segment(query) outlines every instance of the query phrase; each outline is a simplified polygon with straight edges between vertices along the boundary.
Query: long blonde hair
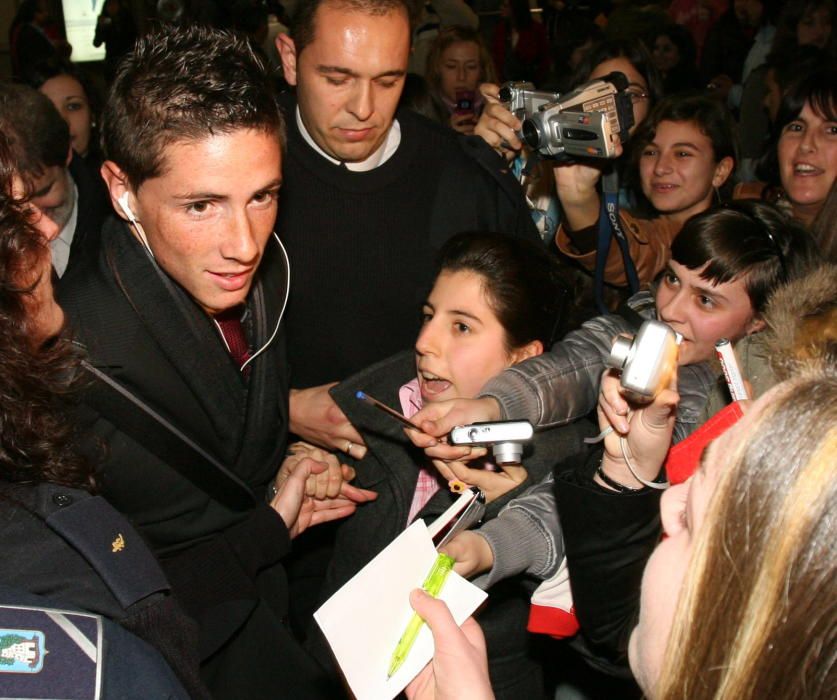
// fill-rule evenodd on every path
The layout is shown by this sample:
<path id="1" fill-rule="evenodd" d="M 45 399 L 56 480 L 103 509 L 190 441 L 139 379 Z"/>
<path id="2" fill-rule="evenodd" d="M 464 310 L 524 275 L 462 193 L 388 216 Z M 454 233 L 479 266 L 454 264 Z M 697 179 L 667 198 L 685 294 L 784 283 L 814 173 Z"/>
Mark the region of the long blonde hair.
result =
<path id="1" fill-rule="evenodd" d="M 682 589 L 655 697 L 670 700 L 793 698 L 837 698 L 837 488 L 837 367 L 822 365 L 780 385 L 772 401 L 756 419 L 748 435 L 736 447 L 720 480 L 697 538 L 688 573 Z"/>

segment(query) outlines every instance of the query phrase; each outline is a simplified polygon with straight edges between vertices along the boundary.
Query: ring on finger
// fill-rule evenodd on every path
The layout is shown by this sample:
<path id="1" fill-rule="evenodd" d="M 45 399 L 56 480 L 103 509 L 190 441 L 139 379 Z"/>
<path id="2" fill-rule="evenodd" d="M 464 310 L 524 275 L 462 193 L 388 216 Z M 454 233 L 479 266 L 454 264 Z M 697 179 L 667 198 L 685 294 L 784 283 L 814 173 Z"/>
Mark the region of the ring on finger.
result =
<path id="1" fill-rule="evenodd" d="M 346 446 L 344 452 L 349 455 L 351 456 L 351 451 L 354 445 L 353 444 L 350 440 L 347 440 Z"/>

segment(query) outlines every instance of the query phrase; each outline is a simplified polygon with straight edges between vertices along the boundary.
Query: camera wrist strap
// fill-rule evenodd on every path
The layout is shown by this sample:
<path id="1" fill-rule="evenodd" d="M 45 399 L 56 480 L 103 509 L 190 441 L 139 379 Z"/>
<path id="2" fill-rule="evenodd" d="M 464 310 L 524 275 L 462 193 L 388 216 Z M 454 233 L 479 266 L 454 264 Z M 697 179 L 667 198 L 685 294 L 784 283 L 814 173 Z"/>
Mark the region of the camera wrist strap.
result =
<path id="1" fill-rule="evenodd" d="M 622 256 L 629 288 L 632 295 L 638 291 L 639 287 L 638 275 L 630 253 L 628 241 L 622 228 L 619 217 L 618 194 L 618 175 L 614 172 L 602 176 L 603 188 L 602 202 L 598 228 L 598 236 L 596 260 L 594 274 L 594 296 L 596 305 L 602 314 L 610 313 L 604 301 L 604 273 L 612 238 L 615 237 Z"/>

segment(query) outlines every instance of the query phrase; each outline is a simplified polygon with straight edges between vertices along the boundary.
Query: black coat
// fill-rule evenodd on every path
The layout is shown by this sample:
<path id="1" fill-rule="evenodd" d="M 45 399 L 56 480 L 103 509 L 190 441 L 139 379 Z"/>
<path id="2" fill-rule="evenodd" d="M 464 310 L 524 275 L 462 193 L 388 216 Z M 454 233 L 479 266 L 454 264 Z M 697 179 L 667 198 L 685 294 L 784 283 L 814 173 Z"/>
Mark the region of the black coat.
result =
<path id="1" fill-rule="evenodd" d="M 400 411 L 398 389 L 417 375 L 413 352 L 403 352 L 353 376 L 332 389 L 332 396 L 364 438 L 368 449 L 367 455 L 356 465 L 356 485 L 376 491 L 379 498 L 365 505 L 340 525 L 332 559 L 323 588 L 323 599 L 329 597 L 405 529 L 420 467 L 427 462 L 424 454 L 407 439 L 400 424 L 376 409 L 358 400 L 354 395 L 359 389 Z M 526 627 L 530 596 L 536 584 L 518 575 L 490 589 L 488 603 L 477 616 L 486 635 L 493 688 L 498 697 L 536 697 L 541 692 L 539 664 L 531 655 Z M 585 424 L 574 424 L 562 428 L 539 432 L 523 457 L 529 476 L 524 483 L 487 506 L 485 520 L 495 517 L 507 502 L 544 477 L 559 460 L 582 449 L 582 438 L 590 433 Z M 442 487 L 417 515 L 429 524 L 459 496 Z"/>
<path id="2" fill-rule="evenodd" d="M 78 193 L 78 213 L 76 226 L 71 245 L 67 269 L 77 264 L 82 257 L 87 256 L 95 257 L 99 249 L 102 228 L 105 221 L 113 212 L 107 190 L 103 180 L 93 165 L 74 152 L 68 169 L 76 185 Z"/>
<path id="3" fill-rule="evenodd" d="M 0 587 L 6 586 L 32 594 L 48 596 L 52 608 L 65 606 L 99 615 L 132 631 L 162 653 L 195 698 L 209 697 L 198 679 L 198 662 L 195 646 L 197 627 L 168 596 L 169 586 L 159 565 L 132 526 L 101 497 L 94 497 L 85 491 L 47 483 L 28 485 L 0 482 L 0 535 L 3 545 L 0 561 Z M 176 697 L 186 697 L 162 660 L 149 650 L 144 653 L 137 639 L 130 643 L 131 635 L 116 633 L 126 653 L 139 653 L 141 673 L 133 678 L 148 690 L 155 687 L 154 673 L 162 681 L 156 686 L 172 683 Z M 63 654 L 63 647 L 49 644 L 48 651 Z M 9 597 L 8 590 L 0 603 L 23 602 Z M 127 682 L 127 677 L 113 678 L 114 686 Z M 38 606 L 48 603 L 37 600 L 26 603 Z"/>
<path id="4" fill-rule="evenodd" d="M 200 653 L 208 686 L 219 697 L 276 697 L 277 692 L 305 698 L 316 681 L 317 669 L 296 645 L 282 621 L 287 611 L 287 580 L 280 560 L 289 548 L 288 531 L 280 517 L 265 502 L 266 488 L 284 457 L 287 425 L 287 384 L 282 330 L 251 365 L 247 382 L 225 348 L 210 318 L 160 269 L 123 223 L 114 218 L 105 223 L 99 254 L 92 260 L 81 260 L 62 280 L 59 297 L 73 332 L 86 348 L 92 364 L 134 393 L 224 466 L 186 474 L 159 456 L 152 436 L 139 434 L 115 417 L 98 413 L 93 385 L 86 403 L 92 413 L 92 432 L 109 446 L 102 472 L 103 489 L 110 501 L 136 524 L 160 559 L 176 596 L 200 625 Z M 270 240 L 247 302 L 248 316 L 243 323 L 254 348 L 262 346 L 275 330 L 287 279 L 278 245 Z"/>

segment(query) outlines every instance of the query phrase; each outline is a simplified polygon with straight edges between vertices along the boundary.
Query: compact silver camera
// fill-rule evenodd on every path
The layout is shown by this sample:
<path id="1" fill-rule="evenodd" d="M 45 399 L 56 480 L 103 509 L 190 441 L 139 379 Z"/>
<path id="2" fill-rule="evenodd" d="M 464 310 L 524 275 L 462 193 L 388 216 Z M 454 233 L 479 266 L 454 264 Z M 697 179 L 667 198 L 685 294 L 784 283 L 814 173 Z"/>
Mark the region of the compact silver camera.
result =
<path id="1" fill-rule="evenodd" d="M 590 81 L 565 95 L 534 90 L 531 83 L 507 83 L 501 87 L 500 98 L 522 122 L 520 138 L 544 157 L 570 160 L 577 157 L 596 158 L 616 158 L 617 137 L 624 141 L 634 123 L 633 110 L 630 96 L 627 92 L 628 80 L 622 72 L 613 72 L 602 78 Z"/>
<path id="2" fill-rule="evenodd" d="M 615 339 L 609 356 L 605 362 L 607 366 L 621 371 L 620 383 L 628 398 L 636 402 L 649 402 L 663 389 L 667 386 L 677 367 L 678 346 L 682 337 L 666 324 L 655 320 L 644 321 L 637 335 L 621 334 Z"/>
<path id="3" fill-rule="evenodd" d="M 531 422 L 524 420 L 513 421 L 479 422 L 453 428 L 449 436 L 449 443 L 455 445 L 491 446 L 494 460 L 498 465 L 507 464 L 520 464 L 523 451 L 523 443 L 531 440 L 534 432 Z"/>

